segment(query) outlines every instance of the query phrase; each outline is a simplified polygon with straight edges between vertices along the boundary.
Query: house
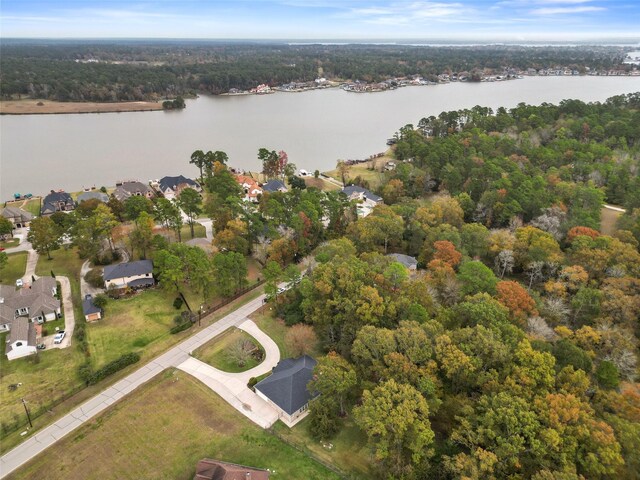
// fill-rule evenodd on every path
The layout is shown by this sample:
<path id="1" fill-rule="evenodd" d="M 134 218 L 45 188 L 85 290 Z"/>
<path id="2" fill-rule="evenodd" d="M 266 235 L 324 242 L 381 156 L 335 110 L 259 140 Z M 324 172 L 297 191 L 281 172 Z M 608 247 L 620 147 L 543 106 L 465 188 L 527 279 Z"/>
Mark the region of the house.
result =
<path id="1" fill-rule="evenodd" d="M 263 191 L 268 192 L 286 192 L 288 191 L 285 185 L 281 180 L 273 179 L 274 180 L 270 180 L 264 184 L 262 186 Z"/>
<path id="2" fill-rule="evenodd" d="M 109 196 L 103 192 L 97 191 L 91 191 L 89 192 L 84 192 L 78 195 L 77 199 L 79 204 L 85 201 L 96 199 L 103 203 L 107 203 L 109 200 Z"/>
<path id="3" fill-rule="evenodd" d="M 33 218 L 32 214 L 19 208 L 15 207 L 8 206 L 0 210 L 0 215 L 1 215 L 8 220 L 13 224 L 14 228 L 21 228 L 29 226 L 30 223 Z"/>
<path id="4" fill-rule="evenodd" d="M 59 318 L 61 314 L 61 303 L 55 296 L 57 292 L 57 284 L 55 279 L 51 277 L 41 277 L 34 282 L 29 286 L 17 289 L 13 286 L 4 285 L 0 285 L 0 331 L 12 330 L 12 325 L 16 319 L 24 317 L 33 322 L 41 323 Z"/>
<path id="5" fill-rule="evenodd" d="M 245 201 L 249 201 L 256 204 L 259 200 L 259 196 L 262 196 L 263 190 L 256 181 L 252 178 L 248 176 L 242 175 L 235 175 L 236 180 L 242 188 L 245 194 L 244 199 Z"/>
<path id="6" fill-rule="evenodd" d="M 86 294 L 82 304 L 83 312 L 86 321 L 91 322 L 99 320 L 102 318 L 102 309 L 98 307 L 93 303 L 93 298 L 91 294 Z"/>
<path id="7" fill-rule="evenodd" d="M 400 263 L 410 270 L 413 271 L 417 270 L 417 266 L 418 262 L 416 258 L 411 256 L 406 255 L 397 253 L 393 253 L 386 256 L 393 258 L 395 262 Z"/>
<path id="8" fill-rule="evenodd" d="M 155 281 L 153 277 L 153 262 L 150 260 L 141 260 L 139 261 L 129 262 L 113 265 L 105 266 L 103 274 L 105 284 L 105 288 L 123 288 L 127 287 L 134 288 L 142 288 L 154 285 Z"/>
<path id="9" fill-rule="evenodd" d="M 256 394 L 277 409 L 280 419 L 291 428 L 308 413 L 308 402 L 313 396 L 307 389 L 307 385 L 313 376 L 313 370 L 318 361 L 305 355 L 296 359 L 291 358 L 282 360 L 273 368 L 272 374 L 255 385 Z"/>
<path id="10" fill-rule="evenodd" d="M 259 469 L 210 459 L 204 459 L 199 461 L 196 467 L 196 474 L 193 480 L 268 480 L 270 473 L 266 470 Z"/>
<path id="11" fill-rule="evenodd" d="M 63 191 L 56 192 L 52 190 L 50 194 L 43 198 L 41 210 L 41 216 L 51 215 L 56 212 L 63 212 L 75 210 L 75 203 L 70 194 Z"/>
<path id="12" fill-rule="evenodd" d="M 184 189 L 191 188 L 201 193 L 202 189 L 201 186 L 195 181 L 180 175 L 178 176 L 166 176 L 159 180 L 157 189 L 164 195 L 164 197 L 171 200 L 177 197 Z"/>
<path id="13" fill-rule="evenodd" d="M 383 199 L 379 196 L 362 187 L 351 185 L 343 188 L 342 193 L 346 195 L 349 200 L 358 202 L 358 216 L 365 217 L 370 214 L 374 207 L 379 204 L 383 203 Z"/>
<path id="14" fill-rule="evenodd" d="M 117 187 L 113 193 L 113 196 L 120 201 L 124 201 L 128 198 L 132 196 L 144 196 L 150 199 L 154 197 L 153 191 L 150 187 L 138 181 L 126 181 L 117 186 Z"/>
<path id="15" fill-rule="evenodd" d="M 36 342 L 36 329 L 34 324 L 30 322 L 28 318 L 20 317 L 14 321 L 6 344 L 6 348 L 5 352 L 7 356 L 8 360 L 12 360 L 37 353 Z"/>

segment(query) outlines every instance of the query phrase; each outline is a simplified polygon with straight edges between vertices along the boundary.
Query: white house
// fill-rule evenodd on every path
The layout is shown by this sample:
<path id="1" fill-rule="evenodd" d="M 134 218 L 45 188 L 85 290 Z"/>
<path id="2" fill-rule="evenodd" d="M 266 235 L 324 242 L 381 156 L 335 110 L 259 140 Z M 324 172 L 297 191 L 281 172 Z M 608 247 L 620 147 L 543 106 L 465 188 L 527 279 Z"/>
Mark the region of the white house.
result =
<path id="1" fill-rule="evenodd" d="M 354 201 L 358 202 L 358 217 L 365 217 L 370 214 L 374 207 L 379 204 L 383 203 L 383 199 L 379 196 L 362 187 L 350 185 L 352 186 L 347 186 L 342 189 L 342 193 L 344 193 L 350 201 Z"/>
<path id="2" fill-rule="evenodd" d="M 105 288 L 123 288 L 127 287 L 134 288 L 141 288 L 154 285 L 155 283 L 153 276 L 153 264 L 151 260 L 140 260 L 140 261 L 121 263 L 116 265 L 105 266 L 103 276 L 105 283 Z"/>
<path id="3" fill-rule="evenodd" d="M 191 188 L 200 193 L 202 190 L 201 186 L 195 181 L 189 178 L 180 175 L 178 176 L 166 176 L 159 180 L 157 187 L 164 197 L 170 200 L 174 199 L 179 196 L 182 191 L 187 188 Z"/>
<path id="4" fill-rule="evenodd" d="M 37 353 L 36 342 L 36 332 L 35 325 L 29 321 L 26 317 L 21 317 L 14 320 L 12 326 L 6 346 L 6 353 L 8 360 L 12 360 Z"/>

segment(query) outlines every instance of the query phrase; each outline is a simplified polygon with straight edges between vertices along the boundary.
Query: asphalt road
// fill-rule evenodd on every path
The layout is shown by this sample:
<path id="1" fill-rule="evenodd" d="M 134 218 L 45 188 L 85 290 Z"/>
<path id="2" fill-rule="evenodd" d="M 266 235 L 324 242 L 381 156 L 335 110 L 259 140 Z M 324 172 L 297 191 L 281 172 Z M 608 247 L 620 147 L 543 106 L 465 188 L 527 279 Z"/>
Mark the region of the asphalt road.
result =
<path id="1" fill-rule="evenodd" d="M 0 478 L 4 477 L 30 460 L 98 414 L 166 369 L 173 367 L 177 367 L 190 358 L 189 353 L 229 328 L 241 325 L 249 315 L 262 306 L 265 296 L 262 295 L 230 313 L 212 325 L 206 328 L 154 359 L 137 370 L 104 390 L 50 425 L 39 431 L 12 450 L 3 455 L 0 459 Z"/>

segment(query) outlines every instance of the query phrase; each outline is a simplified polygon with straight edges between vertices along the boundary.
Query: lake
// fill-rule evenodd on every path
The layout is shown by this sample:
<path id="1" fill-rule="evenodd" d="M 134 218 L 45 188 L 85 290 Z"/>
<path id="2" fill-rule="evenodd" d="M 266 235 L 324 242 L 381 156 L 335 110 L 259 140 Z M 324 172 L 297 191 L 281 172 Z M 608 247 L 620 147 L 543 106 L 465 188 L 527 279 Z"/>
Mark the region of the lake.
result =
<path id="1" fill-rule="evenodd" d="M 455 83 L 432 86 L 418 86 L 378 93 L 347 93 L 338 88 L 297 93 L 278 93 L 261 96 L 204 96 L 188 101 L 184 111 L 86 114 L 0 116 L 0 199 L 5 200 L 15 192 L 41 194 L 53 189 L 79 190 L 84 187 L 114 185 L 117 180 L 134 178 L 144 181 L 177 174 L 195 176 L 197 169 L 187 163 L 193 150 L 222 150 L 228 153 L 232 165 L 244 169 L 260 170 L 257 153 L 260 147 L 288 152 L 290 162 L 309 171 L 333 169 L 338 159 L 365 158 L 386 149 L 385 141 L 406 123 L 416 124 L 423 117 L 478 105 L 493 107 L 512 107 L 523 101 L 530 104 L 556 103 L 569 97 L 589 101 L 602 101 L 613 95 L 640 91 L 640 77 L 527 77 L 517 80 L 487 83 Z"/>

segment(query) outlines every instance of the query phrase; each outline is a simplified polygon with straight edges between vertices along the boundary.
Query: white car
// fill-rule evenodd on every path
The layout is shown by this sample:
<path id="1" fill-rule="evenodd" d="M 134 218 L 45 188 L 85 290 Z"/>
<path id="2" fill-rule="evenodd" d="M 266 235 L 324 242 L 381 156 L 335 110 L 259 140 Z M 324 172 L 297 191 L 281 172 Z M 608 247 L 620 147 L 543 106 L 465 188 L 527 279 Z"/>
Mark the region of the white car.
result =
<path id="1" fill-rule="evenodd" d="M 60 344 L 66 335 L 66 332 L 64 331 L 60 331 L 55 335 L 54 340 L 54 344 Z"/>
<path id="2" fill-rule="evenodd" d="M 15 283 L 16 285 L 16 287 L 22 288 L 24 284 L 22 279 L 17 279 Z"/>

